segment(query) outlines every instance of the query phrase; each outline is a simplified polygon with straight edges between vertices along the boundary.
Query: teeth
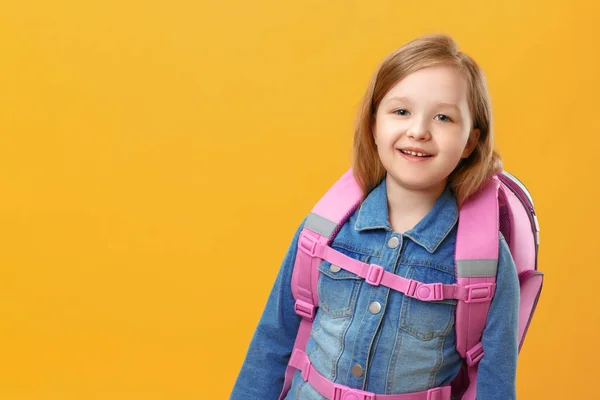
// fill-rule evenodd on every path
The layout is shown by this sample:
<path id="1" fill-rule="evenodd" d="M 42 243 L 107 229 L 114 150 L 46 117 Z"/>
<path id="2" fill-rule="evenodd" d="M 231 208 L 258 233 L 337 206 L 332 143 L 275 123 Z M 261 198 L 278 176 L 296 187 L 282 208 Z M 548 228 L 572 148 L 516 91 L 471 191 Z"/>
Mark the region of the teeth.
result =
<path id="1" fill-rule="evenodd" d="M 409 155 L 421 157 L 425 157 L 427 155 L 422 153 L 412 151 L 402 150 L 400 150 L 404 153 Z"/>

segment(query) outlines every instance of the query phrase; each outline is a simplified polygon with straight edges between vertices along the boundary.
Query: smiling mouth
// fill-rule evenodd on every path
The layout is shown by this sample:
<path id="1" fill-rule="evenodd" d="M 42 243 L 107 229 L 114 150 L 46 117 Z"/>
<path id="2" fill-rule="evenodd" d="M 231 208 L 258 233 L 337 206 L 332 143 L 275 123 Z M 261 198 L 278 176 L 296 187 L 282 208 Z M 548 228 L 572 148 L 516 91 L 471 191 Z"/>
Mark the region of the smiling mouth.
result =
<path id="1" fill-rule="evenodd" d="M 432 155 L 426 153 L 418 152 L 407 150 L 399 149 L 400 152 L 405 155 L 410 156 L 422 158 L 425 158 L 432 157 Z"/>

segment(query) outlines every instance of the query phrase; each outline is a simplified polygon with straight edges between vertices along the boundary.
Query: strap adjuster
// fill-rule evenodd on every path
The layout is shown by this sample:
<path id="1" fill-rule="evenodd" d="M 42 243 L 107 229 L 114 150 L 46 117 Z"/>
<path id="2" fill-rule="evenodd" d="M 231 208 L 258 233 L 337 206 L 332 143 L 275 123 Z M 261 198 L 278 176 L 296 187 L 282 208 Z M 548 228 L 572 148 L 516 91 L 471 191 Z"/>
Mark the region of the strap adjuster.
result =
<path id="1" fill-rule="evenodd" d="M 479 361 L 483 358 L 484 354 L 484 350 L 481 342 L 477 343 L 473 348 L 466 352 L 466 357 L 465 357 L 467 365 L 470 367 L 475 365 L 479 363 Z"/>
<path id="2" fill-rule="evenodd" d="M 346 386 L 334 384 L 333 389 L 331 400 L 375 400 L 375 394 L 370 392 L 363 391 L 356 389 L 352 389 Z"/>
<path id="3" fill-rule="evenodd" d="M 314 319 L 315 313 L 315 309 L 316 307 L 312 304 L 309 303 L 302 300 L 296 300 L 294 307 L 294 311 L 300 316 L 304 319 L 308 319 L 311 323 Z"/>
<path id="4" fill-rule="evenodd" d="M 438 301 L 444 299 L 443 287 L 443 283 L 432 283 L 428 284 L 422 283 L 414 280 L 410 280 L 405 294 L 410 297 L 415 298 L 422 301 Z"/>
<path id="5" fill-rule="evenodd" d="M 299 238 L 298 245 L 299 249 L 311 257 L 315 258 L 316 254 L 316 248 L 319 243 L 317 239 L 312 236 L 305 233 L 301 233 Z"/>
<path id="6" fill-rule="evenodd" d="M 482 283 L 480 284 L 475 284 L 464 286 L 467 290 L 466 303 L 478 303 L 482 302 L 491 301 L 493 297 L 495 289 L 495 283 Z"/>
<path id="7" fill-rule="evenodd" d="M 365 278 L 366 282 L 374 286 L 376 286 L 380 285 L 382 279 L 384 274 L 384 270 L 381 266 L 374 264 L 370 264 Z"/>

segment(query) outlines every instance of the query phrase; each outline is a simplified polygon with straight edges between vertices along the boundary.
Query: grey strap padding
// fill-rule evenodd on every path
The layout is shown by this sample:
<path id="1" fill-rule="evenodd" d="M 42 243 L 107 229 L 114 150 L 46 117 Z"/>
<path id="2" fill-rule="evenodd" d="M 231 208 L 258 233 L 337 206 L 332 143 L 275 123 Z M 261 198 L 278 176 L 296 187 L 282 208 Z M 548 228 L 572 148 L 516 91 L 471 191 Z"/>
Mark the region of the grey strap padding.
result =
<path id="1" fill-rule="evenodd" d="M 337 224 L 316 214 L 311 212 L 308 216 L 305 223 L 304 227 L 325 237 L 329 238 L 335 229 Z"/>
<path id="2" fill-rule="evenodd" d="M 458 260 L 456 261 L 458 277 L 462 278 L 469 277 L 496 277 L 498 260 L 496 259 L 475 259 L 473 260 Z"/>

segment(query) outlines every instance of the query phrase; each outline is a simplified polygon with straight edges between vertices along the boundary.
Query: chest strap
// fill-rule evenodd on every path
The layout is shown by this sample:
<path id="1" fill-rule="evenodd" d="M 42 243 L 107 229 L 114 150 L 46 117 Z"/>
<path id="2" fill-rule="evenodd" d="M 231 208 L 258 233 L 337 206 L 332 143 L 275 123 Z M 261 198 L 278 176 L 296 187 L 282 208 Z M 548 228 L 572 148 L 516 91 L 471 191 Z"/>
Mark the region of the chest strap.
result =
<path id="1" fill-rule="evenodd" d="M 301 371 L 302 379 L 310 384 L 316 391 L 327 399 L 332 400 L 450 400 L 451 396 L 451 387 L 447 386 L 431 389 L 426 391 L 402 394 L 382 395 L 351 388 L 343 385 L 336 384 L 330 381 L 322 375 L 314 368 L 305 352 L 295 348 L 290 360 L 290 365 Z"/>
<path id="2" fill-rule="evenodd" d="M 299 240 L 299 249 L 311 257 L 325 260 L 345 270 L 353 273 L 362 278 L 371 285 L 376 286 L 382 285 L 403 293 L 407 296 L 423 301 L 437 301 L 449 299 L 454 299 L 469 303 L 476 303 L 490 301 L 493 297 L 495 289 L 495 283 L 478 283 L 467 285 L 432 283 L 424 283 L 402 277 L 384 270 L 381 266 L 374 264 L 367 264 L 343 254 L 320 242 L 308 234 L 301 234 Z"/>

